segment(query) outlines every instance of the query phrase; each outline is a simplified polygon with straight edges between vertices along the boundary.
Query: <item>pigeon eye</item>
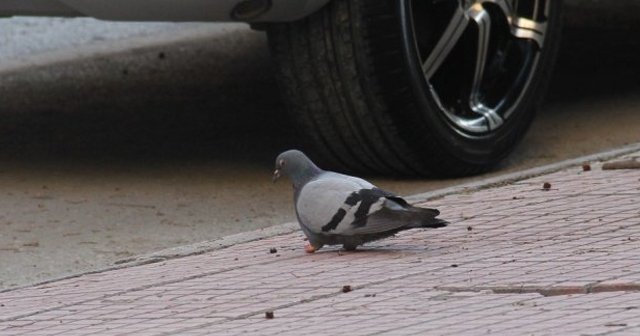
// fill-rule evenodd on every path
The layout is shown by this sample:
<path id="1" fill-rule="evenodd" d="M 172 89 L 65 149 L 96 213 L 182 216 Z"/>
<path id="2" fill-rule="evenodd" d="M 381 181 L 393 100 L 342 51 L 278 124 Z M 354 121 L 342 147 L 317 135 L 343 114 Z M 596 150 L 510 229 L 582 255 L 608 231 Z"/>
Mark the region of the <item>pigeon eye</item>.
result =
<path id="1" fill-rule="evenodd" d="M 279 162 L 279 166 L 282 167 L 285 165 L 285 161 L 281 159 Z"/>

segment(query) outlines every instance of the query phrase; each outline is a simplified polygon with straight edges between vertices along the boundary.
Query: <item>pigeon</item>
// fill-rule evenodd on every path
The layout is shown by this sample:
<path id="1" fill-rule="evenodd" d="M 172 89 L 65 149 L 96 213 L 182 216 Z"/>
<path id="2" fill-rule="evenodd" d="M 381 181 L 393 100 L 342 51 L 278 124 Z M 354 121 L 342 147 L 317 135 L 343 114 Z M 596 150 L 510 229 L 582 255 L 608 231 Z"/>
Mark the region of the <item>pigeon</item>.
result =
<path id="1" fill-rule="evenodd" d="M 274 183 L 282 176 L 288 177 L 293 185 L 294 193 L 295 212 L 300 226 L 307 239 L 305 251 L 312 253 L 327 245 L 342 245 L 345 250 L 352 251 L 362 244 L 392 236 L 403 230 L 418 228 L 439 228 L 448 225 L 447 221 L 437 218 L 440 212 L 436 209 L 414 207 L 402 198 L 392 193 L 379 188 L 366 180 L 356 177 L 320 169 L 300 150 L 287 150 L 276 157 L 273 179 Z"/>

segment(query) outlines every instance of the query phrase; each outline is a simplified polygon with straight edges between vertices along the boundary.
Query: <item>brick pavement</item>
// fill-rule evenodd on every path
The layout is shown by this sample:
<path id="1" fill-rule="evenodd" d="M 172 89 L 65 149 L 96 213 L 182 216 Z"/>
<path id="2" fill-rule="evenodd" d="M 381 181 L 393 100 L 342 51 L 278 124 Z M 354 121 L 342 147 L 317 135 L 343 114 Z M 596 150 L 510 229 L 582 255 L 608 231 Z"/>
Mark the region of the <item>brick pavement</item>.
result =
<path id="1" fill-rule="evenodd" d="M 234 335 L 238 334 L 277 335 L 323 334 L 374 335 L 380 334 L 411 335 L 497 334 L 502 335 L 640 335 L 640 170 L 601 170 L 599 163 L 593 163 L 591 172 L 574 166 L 558 172 L 472 192 L 453 194 L 427 203 L 439 208 L 452 225 L 444 229 L 408 231 L 353 252 L 328 247 L 313 255 L 304 254 L 301 233 L 285 234 L 197 255 L 132 267 L 95 273 L 0 293 L 0 335 Z M 264 318 L 267 311 L 273 312 L 274 319 Z M 548 191 L 542 189 L 545 182 L 552 184 Z"/>

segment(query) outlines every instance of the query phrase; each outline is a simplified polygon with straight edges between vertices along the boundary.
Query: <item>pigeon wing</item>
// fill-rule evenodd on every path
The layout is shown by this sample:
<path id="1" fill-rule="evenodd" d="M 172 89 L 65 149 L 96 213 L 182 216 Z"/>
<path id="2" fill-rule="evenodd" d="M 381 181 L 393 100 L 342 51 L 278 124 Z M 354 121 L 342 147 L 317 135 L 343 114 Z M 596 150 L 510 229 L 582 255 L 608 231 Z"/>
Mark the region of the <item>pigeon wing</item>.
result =
<path id="1" fill-rule="evenodd" d="M 326 172 L 303 186 L 298 193 L 295 204 L 296 210 L 300 223 L 312 232 L 320 234 L 330 232 L 329 228 L 335 228 L 345 223 L 350 223 L 355 219 L 353 211 L 351 209 L 357 202 L 353 194 L 364 188 L 374 188 L 372 184 L 362 179 L 336 173 Z"/>
<path id="2" fill-rule="evenodd" d="M 296 204 L 296 208 L 301 224 L 314 233 L 324 235 L 342 235 L 349 236 L 380 233 L 411 227 L 420 227 L 425 218 L 432 219 L 439 214 L 436 209 L 425 209 L 412 207 L 401 198 L 391 193 L 378 188 L 367 181 L 354 177 L 333 173 L 328 174 L 306 184 L 300 191 Z"/>
<path id="3" fill-rule="evenodd" d="M 431 209 L 414 207 L 406 203 L 403 199 L 396 197 L 384 197 L 379 201 L 380 205 L 368 213 L 366 217 L 358 219 L 342 230 L 341 234 L 354 236 L 376 234 L 386 232 L 398 231 L 404 229 L 423 227 L 427 227 L 434 228 L 446 226 L 448 223 L 435 217 L 440 213 L 435 209 Z"/>
<path id="4" fill-rule="evenodd" d="M 351 236 L 375 234 L 403 229 L 421 227 L 441 227 L 446 225 L 445 221 L 436 218 L 440 213 L 435 209 L 420 208 L 409 205 L 405 200 L 394 194 L 379 188 L 368 182 L 359 178 L 335 173 L 328 173 L 315 180 L 308 183 L 301 189 L 296 205 L 296 210 L 301 224 L 314 234 Z"/>

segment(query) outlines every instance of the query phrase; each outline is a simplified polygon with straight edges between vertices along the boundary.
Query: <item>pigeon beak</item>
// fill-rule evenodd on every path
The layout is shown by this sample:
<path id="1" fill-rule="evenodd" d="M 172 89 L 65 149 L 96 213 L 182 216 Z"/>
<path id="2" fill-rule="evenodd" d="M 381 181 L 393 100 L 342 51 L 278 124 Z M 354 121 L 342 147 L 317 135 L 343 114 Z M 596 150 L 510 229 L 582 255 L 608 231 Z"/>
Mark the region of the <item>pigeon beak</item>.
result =
<path id="1" fill-rule="evenodd" d="M 272 180 L 274 184 L 281 176 L 281 174 L 279 169 L 276 169 L 273 174 Z"/>

